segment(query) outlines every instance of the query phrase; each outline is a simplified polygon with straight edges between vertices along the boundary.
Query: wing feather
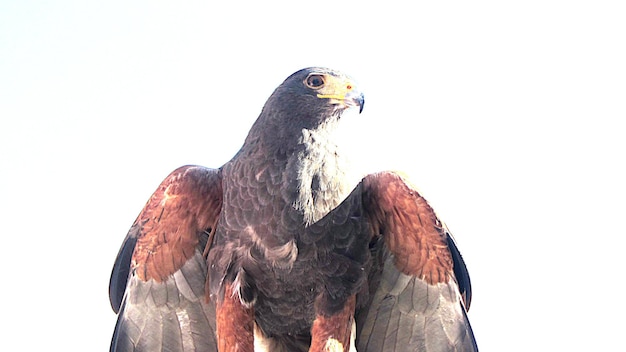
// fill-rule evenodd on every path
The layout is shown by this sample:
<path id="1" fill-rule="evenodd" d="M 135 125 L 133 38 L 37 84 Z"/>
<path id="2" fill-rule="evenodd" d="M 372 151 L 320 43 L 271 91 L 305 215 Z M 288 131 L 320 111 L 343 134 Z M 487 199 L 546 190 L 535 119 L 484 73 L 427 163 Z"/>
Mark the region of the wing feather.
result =
<path id="1" fill-rule="evenodd" d="M 109 295 L 111 306 L 115 313 L 119 312 L 122 302 L 128 279 L 130 271 L 131 261 L 136 242 L 136 226 L 133 226 L 123 243 L 118 253 L 112 272 L 109 287 Z"/>
<path id="2" fill-rule="evenodd" d="M 373 265 L 372 272 L 380 277 L 370 277 L 370 300 L 356 313 L 357 327 L 357 351 L 478 351 L 466 313 L 471 297 L 471 286 L 467 269 L 455 243 L 445 226 L 437 217 L 424 198 L 398 174 L 385 172 L 367 176 L 362 183 L 363 205 L 374 235 L 383 237 L 372 249 Z"/>
<path id="3" fill-rule="evenodd" d="M 215 324 L 215 309 L 206 292 L 207 266 L 204 255 L 211 231 L 215 228 L 221 208 L 222 196 L 221 176 L 220 171 L 196 166 L 185 166 L 174 171 L 165 179 L 154 193 L 131 228 L 123 243 L 113 268 L 109 290 L 111 305 L 118 314 L 118 319 L 111 343 L 110 351 L 216 351 Z"/>

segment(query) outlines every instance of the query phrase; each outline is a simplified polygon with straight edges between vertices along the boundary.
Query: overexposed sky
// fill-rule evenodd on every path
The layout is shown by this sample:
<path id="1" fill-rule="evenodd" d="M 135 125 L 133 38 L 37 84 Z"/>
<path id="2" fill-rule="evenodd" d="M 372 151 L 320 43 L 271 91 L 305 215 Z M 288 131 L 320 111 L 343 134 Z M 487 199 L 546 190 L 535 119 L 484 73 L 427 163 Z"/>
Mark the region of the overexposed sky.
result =
<path id="1" fill-rule="evenodd" d="M 366 96 L 365 111 L 344 118 L 345 144 L 360 172 L 397 168 L 408 173 L 454 233 L 470 272 L 475 293 L 469 315 L 481 351 L 610 350 L 622 345 L 620 319 L 626 312 L 621 302 L 623 261 L 626 136 L 626 12 L 619 1 L 526 1 L 513 4 L 499 1 L 413 3 L 387 2 L 233 2 L 218 5 L 197 1 L 0 1 L 0 220 L 3 242 L 0 264 L 4 270 L 1 298 L 5 325 L 3 339 L 24 350 L 107 351 L 116 318 L 108 304 L 108 281 L 114 258 L 130 225 L 161 180 L 176 167 L 194 163 L 217 168 L 235 154 L 270 93 L 292 72 L 307 66 L 327 66 L 347 72 L 358 81 Z"/>

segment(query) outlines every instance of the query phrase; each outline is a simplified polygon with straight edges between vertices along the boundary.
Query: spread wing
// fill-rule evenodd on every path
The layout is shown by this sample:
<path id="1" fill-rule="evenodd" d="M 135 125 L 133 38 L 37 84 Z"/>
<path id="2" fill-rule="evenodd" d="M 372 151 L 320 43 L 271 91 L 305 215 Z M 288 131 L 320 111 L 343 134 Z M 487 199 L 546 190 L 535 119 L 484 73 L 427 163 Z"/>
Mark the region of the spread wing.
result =
<path id="1" fill-rule="evenodd" d="M 463 260 L 450 234 L 423 197 L 397 174 L 386 172 L 367 176 L 361 184 L 363 204 L 375 237 L 371 245 L 373 265 L 369 275 L 369 302 L 357 311 L 357 351 L 478 351 L 466 313 L 471 299 L 470 279 Z"/>
<path id="2" fill-rule="evenodd" d="M 222 187 L 220 171 L 196 166 L 184 166 L 174 171 L 163 181 L 142 210 L 125 239 L 116 259 L 110 280 L 109 293 L 111 304 L 118 317 L 110 348 L 111 351 L 216 351 L 215 322 L 215 307 L 208 299 L 209 295 L 205 288 L 207 273 L 206 262 L 203 255 L 217 222 L 222 204 Z"/>

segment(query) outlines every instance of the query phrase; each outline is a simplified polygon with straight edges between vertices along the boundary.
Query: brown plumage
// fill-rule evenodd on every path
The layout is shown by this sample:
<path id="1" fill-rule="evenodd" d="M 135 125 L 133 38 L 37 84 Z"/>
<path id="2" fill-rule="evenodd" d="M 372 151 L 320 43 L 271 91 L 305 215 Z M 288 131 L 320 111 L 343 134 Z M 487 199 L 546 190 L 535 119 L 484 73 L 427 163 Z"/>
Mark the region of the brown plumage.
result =
<path id="1" fill-rule="evenodd" d="M 423 197 L 402 176 L 388 171 L 369 175 L 356 184 L 350 183 L 340 151 L 332 134 L 346 108 L 363 107 L 363 96 L 353 81 L 342 73 L 324 68 L 307 68 L 293 74 L 282 83 L 269 98 L 238 154 L 217 170 L 192 165 L 179 168 L 169 175 L 154 193 L 129 231 L 115 262 L 110 285 L 111 303 L 118 316 L 110 351 L 218 351 L 281 351 L 458 351 L 477 351 L 466 313 L 471 299 L 470 278 L 452 237 Z"/>

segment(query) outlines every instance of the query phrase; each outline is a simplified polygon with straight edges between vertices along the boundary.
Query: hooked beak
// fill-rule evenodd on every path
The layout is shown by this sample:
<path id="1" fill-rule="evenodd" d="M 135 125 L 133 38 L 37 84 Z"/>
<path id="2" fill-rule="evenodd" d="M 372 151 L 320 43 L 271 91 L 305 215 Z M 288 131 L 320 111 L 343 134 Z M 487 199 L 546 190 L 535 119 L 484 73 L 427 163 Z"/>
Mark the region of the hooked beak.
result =
<path id="1" fill-rule="evenodd" d="M 347 107 L 354 107 L 358 106 L 359 108 L 359 112 L 360 114 L 363 110 L 364 106 L 364 94 L 358 91 L 353 90 L 346 95 L 344 101 Z"/>
<path id="2" fill-rule="evenodd" d="M 318 98 L 324 98 L 328 99 L 335 104 L 341 104 L 347 108 L 354 107 L 359 107 L 359 113 L 361 113 L 363 109 L 364 105 L 364 95 L 359 91 L 355 89 L 349 88 L 352 89 L 348 92 L 343 94 L 317 94 Z"/>

